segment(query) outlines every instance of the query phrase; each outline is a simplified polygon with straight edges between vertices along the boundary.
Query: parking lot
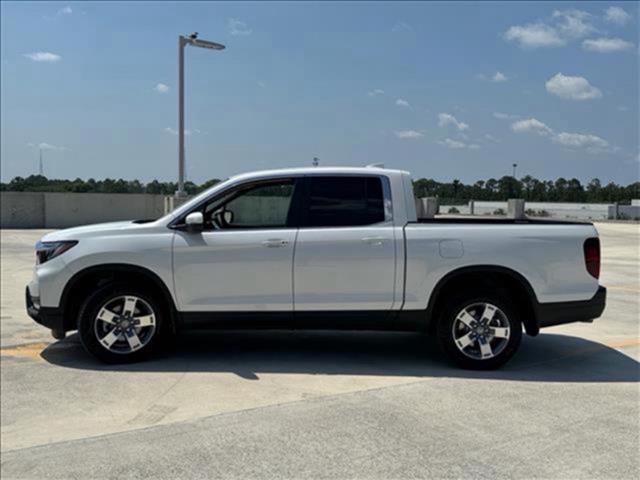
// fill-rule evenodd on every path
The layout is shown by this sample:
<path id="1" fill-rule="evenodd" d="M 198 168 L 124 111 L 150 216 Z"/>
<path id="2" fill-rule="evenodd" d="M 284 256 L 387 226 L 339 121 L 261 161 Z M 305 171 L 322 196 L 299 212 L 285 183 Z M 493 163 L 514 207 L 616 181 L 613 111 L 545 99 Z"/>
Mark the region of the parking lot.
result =
<path id="1" fill-rule="evenodd" d="M 639 478 L 640 410 L 640 228 L 639 224 L 599 223 L 603 252 L 601 283 L 608 288 L 608 303 L 603 317 L 590 324 L 574 324 L 546 329 L 537 338 L 525 337 L 520 352 L 504 369 L 492 372 L 463 371 L 448 365 L 433 342 L 416 334 L 307 332 L 230 332 L 192 333 L 181 336 L 171 352 L 149 362 L 124 366 L 102 365 L 84 352 L 75 333 L 60 342 L 52 339 L 47 330 L 35 324 L 24 312 L 24 287 L 31 275 L 34 242 L 45 232 L 34 230 L 2 230 L 1 352 L 2 478 L 172 478 L 195 477 L 274 478 L 428 478 L 470 477 L 479 478 Z"/>

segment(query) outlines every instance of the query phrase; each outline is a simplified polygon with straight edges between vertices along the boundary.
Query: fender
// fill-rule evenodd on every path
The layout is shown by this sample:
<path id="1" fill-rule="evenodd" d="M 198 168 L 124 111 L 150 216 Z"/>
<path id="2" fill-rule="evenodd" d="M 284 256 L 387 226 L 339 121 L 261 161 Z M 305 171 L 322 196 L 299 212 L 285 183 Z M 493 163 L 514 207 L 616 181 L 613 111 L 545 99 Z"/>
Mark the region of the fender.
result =
<path id="1" fill-rule="evenodd" d="M 119 273 L 133 273 L 146 278 L 162 291 L 164 297 L 168 302 L 172 310 L 170 314 L 173 319 L 175 316 L 176 308 L 174 299 L 169 288 L 157 274 L 147 268 L 131 264 L 114 263 L 96 265 L 85 268 L 74 274 L 64 287 L 61 297 L 60 304 L 61 311 L 66 313 L 73 297 L 71 295 L 72 291 L 86 278 L 103 272 L 106 274 Z M 71 330 L 75 329 L 75 318 L 65 318 L 65 330 Z"/>
<path id="2" fill-rule="evenodd" d="M 529 307 L 532 316 L 523 316 L 523 321 L 527 334 L 534 336 L 539 333 L 538 307 L 539 303 L 536 295 L 529 281 L 521 274 L 516 271 L 509 268 L 495 265 L 475 265 L 456 269 L 443 276 L 437 283 L 430 296 L 426 312 L 426 317 L 429 324 L 428 328 L 432 322 L 435 305 L 442 290 L 449 282 L 461 276 L 470 274 L 487 273 L 492 273 L 509 276 L 525 293 L 530 303 L 524 307 Z"/>

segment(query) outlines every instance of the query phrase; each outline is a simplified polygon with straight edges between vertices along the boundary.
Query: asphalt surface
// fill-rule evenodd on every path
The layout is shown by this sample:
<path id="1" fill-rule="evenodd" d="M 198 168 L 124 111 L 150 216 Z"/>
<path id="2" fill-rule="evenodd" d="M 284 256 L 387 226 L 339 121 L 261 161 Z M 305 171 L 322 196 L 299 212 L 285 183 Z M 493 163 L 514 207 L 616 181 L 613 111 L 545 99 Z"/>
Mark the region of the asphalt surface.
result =
<path id="1" fill-rule="evenodd" d="M 608 287 L 608 305 L 603 317 L 592 324 L 574 324 L 547 329 L 538 338 L 525 337 L 520 352 L 505 368 L 490 373 L 459 370 L 446 363 L 433 342 L 414 334 L 247 332 L 192 333 L 181 337 L 172 351 L 154 361 L 119 367 L 102 365 L 84 353 L 75 334 L 56 342 L 24 314 L 24 286 L 32 273 L 33 245 L 43 231 L 1 231 L 1 478 L 13 478 L 303 478 L 514 478 L 640 478 L 640 411 L 640 228 L 637 224 L 598 223 L 603 246 L 602 284 Z"/>

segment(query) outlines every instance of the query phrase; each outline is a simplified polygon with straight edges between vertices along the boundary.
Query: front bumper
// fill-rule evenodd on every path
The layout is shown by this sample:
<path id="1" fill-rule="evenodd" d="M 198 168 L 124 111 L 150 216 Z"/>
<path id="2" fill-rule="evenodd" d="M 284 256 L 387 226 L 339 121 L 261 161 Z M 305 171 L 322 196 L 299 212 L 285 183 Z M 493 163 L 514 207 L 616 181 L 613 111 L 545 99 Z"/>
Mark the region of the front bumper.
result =
<path id="1" fill-rule="evenodd" d="M 537 315 L 539 327 L 543 328 L 558 325 L 576 322 L 591 322 L 602 315 L 606 304 L 606 288 L 600 286 L 595 294 L 590 300 L 584 301 L 580 301 L 549 303 L 538 304 L 537 309 Z"/>
<path id="2" fill-rule="evenodd" d="M 26 297 L 26 309 L 29 316 L 38 323 L 50 329 L 54 338 L 64 338 L 65 332 L 64 320 L 61 309 L 41 306 L 39 297 L 32 296 L 28 287 L 26 287 L 25 295 Z"/>

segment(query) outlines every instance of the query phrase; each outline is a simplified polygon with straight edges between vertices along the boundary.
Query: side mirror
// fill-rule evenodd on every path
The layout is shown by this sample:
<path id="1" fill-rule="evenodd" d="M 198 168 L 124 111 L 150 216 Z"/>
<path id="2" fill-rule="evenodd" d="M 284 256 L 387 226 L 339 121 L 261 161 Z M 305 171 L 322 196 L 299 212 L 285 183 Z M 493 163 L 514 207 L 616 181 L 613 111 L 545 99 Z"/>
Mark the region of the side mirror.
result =
<path id="1" fill-rule="evenodd" d="M 185 223 L 187 227 L 187 229 L 192 230 L 202 230 L 204 224 L 204 220 L 202 212 L 193 212 L 187 215 L 185 219 Z"/>

